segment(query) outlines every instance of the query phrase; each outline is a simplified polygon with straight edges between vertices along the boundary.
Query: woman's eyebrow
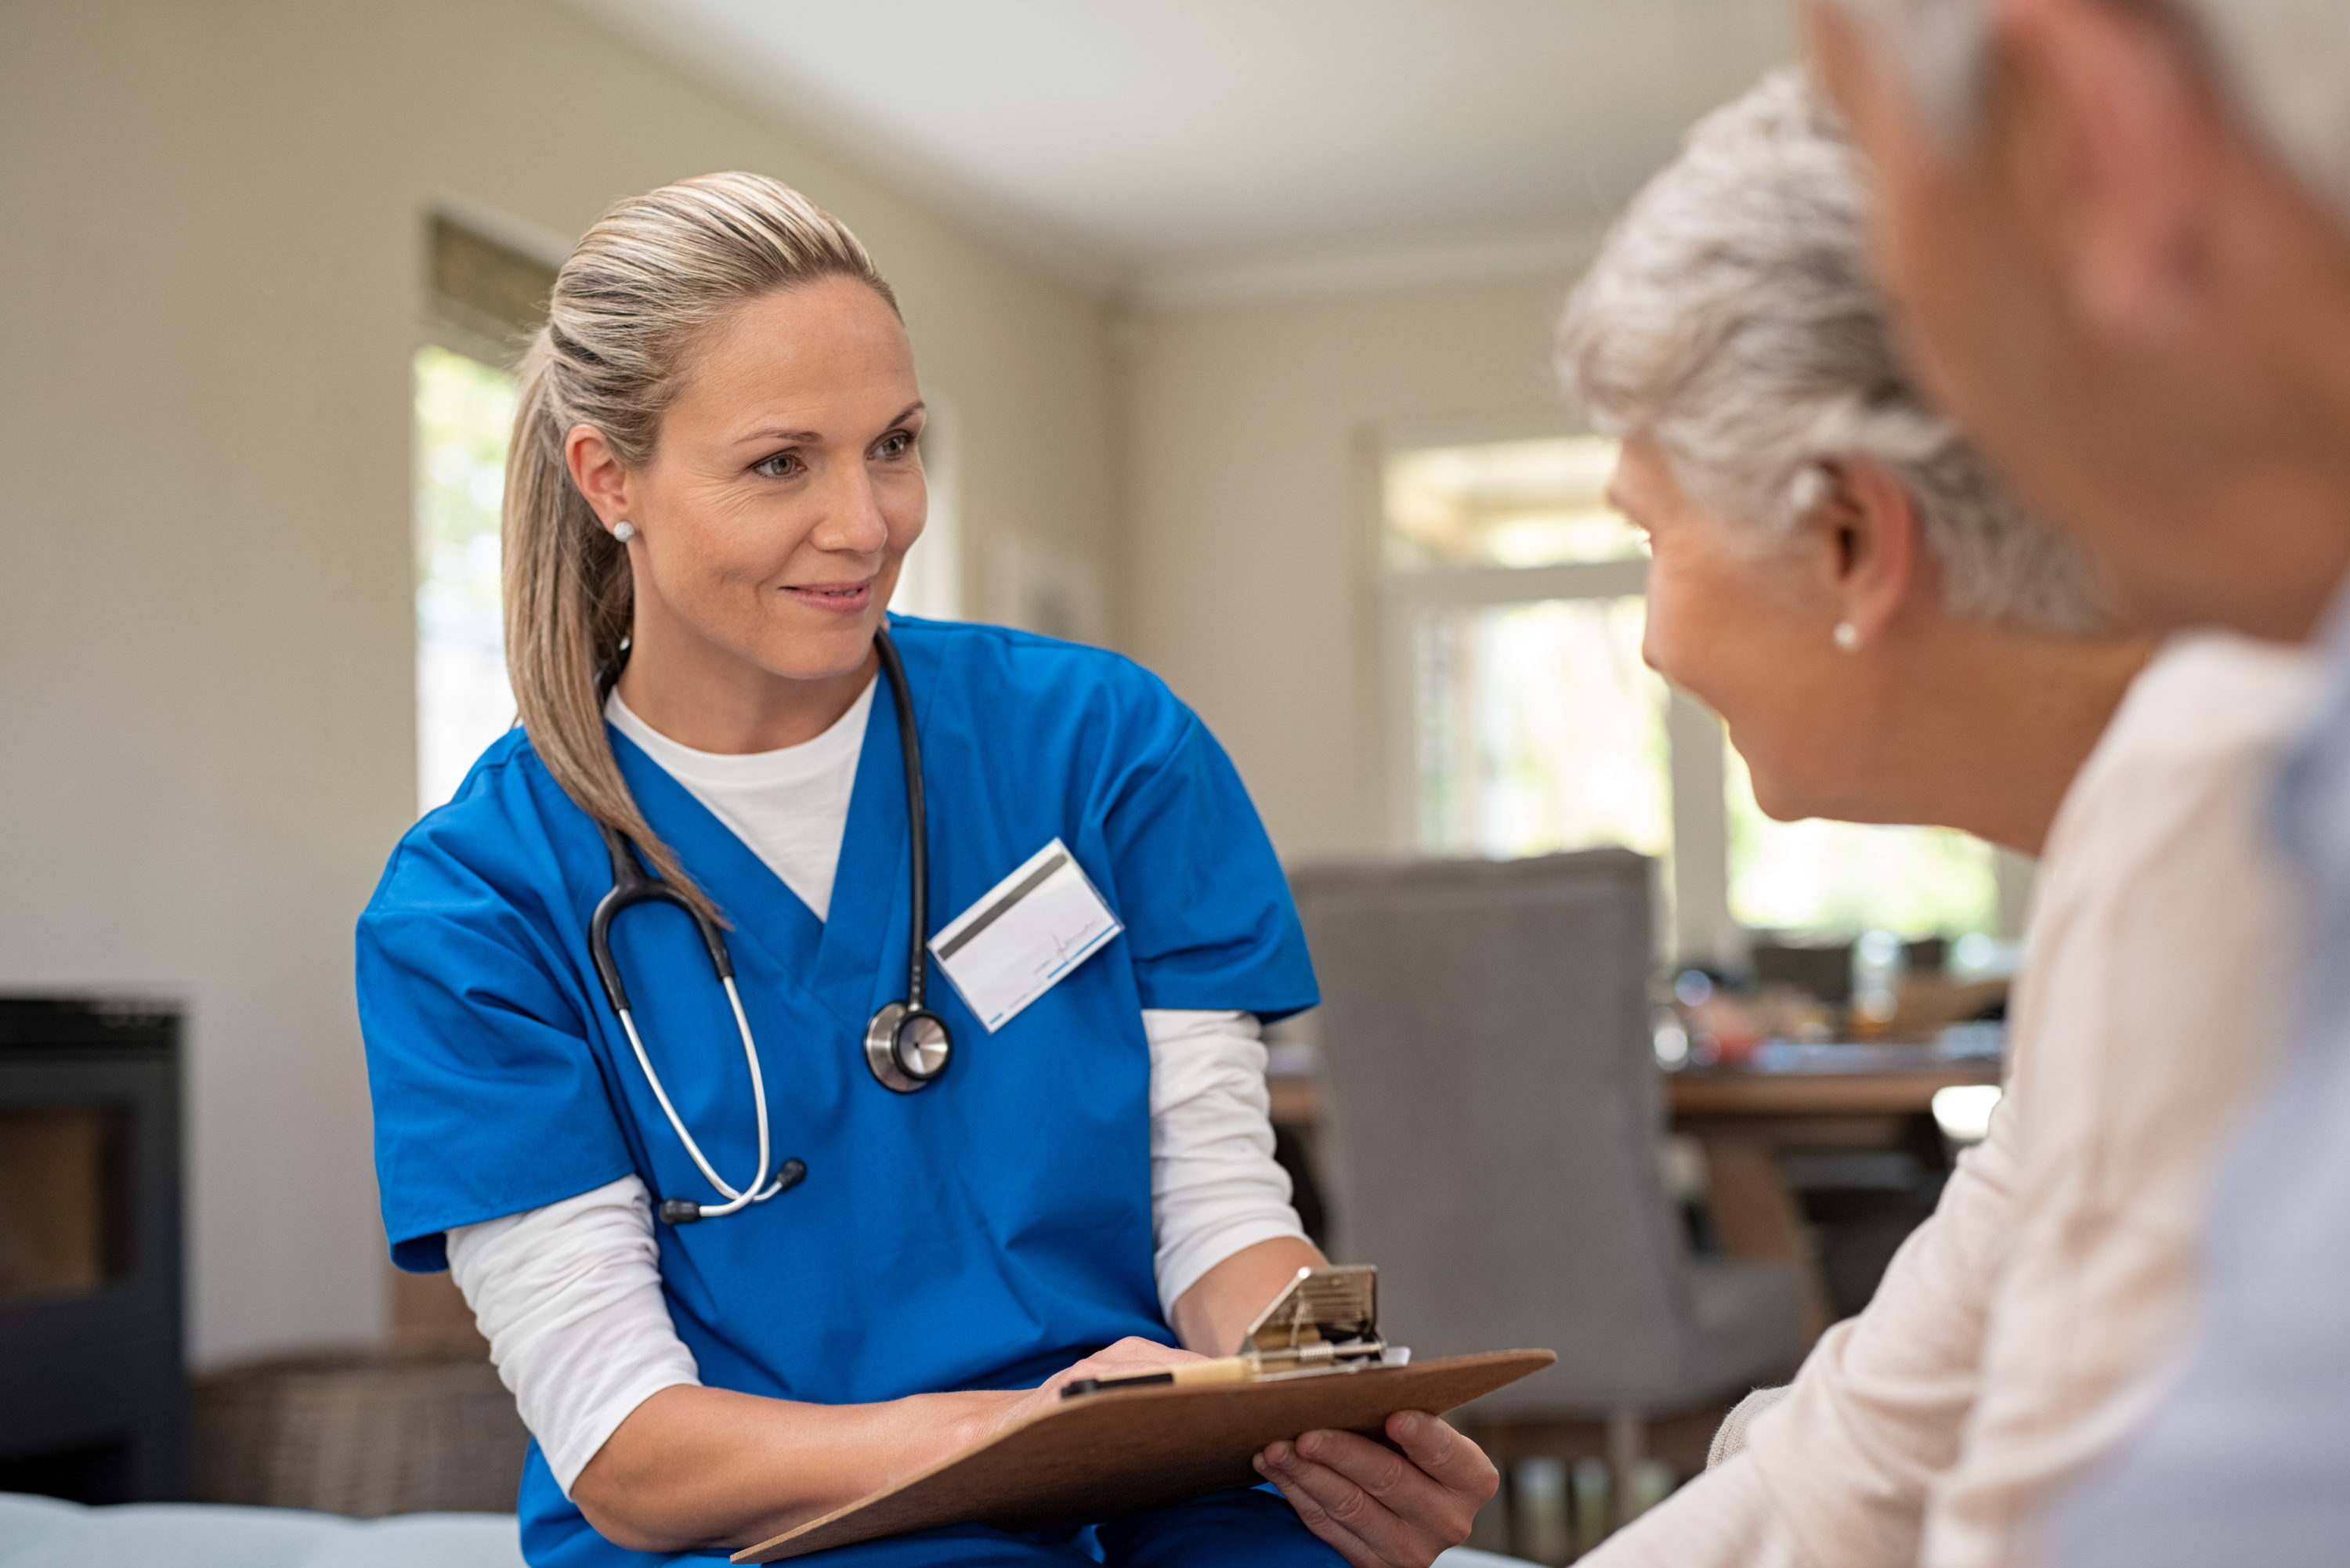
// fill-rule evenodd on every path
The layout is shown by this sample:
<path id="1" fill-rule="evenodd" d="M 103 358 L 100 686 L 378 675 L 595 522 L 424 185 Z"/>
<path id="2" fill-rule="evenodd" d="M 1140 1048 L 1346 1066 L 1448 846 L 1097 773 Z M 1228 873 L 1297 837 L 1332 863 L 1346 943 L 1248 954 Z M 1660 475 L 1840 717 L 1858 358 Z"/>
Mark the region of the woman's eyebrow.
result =
<path id="1" fill-rule="evenodd" d="M 735 440 L 734 445 L 781 443 L 795 444 L 822 444 L 826 439 L 822 432 L 811 430 L 793 430 L 770 427 L 749 431 Z M 892 418 L 884 429 L 901 423 L 918 412 L 926 411 L 926 403 L 918 399 Z"/>
<path id="2" fill-rule="evenodd" d="M 737 445 L 783 443 L 796 444 L 821 444 L 824 439 L 822 433 L 814 431 L 764 428 L 744 433 L 733 442 Z"/>

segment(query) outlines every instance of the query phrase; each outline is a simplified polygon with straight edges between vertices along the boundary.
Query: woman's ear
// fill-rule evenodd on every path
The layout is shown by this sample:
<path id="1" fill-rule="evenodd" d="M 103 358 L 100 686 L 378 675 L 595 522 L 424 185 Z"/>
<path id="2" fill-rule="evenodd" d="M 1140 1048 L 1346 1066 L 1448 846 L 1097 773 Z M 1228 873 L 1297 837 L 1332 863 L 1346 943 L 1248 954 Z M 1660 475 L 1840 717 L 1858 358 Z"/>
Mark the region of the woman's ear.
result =
<path id="1" fill-rule="evenodd" d="M 2190 48 L 2171 20 L 2131 7 L 2085 5 L 2012 6 L 2002 22 L 2010 57 L 2023 84 L 2016 133 L 2031 140 L 2013 162 L 2033 173 L 2037 220 L 2068 275 L 2072 303 L 2095 327 L 2119 336 L 2145 338 L 2172 333 L 2194 308 L 2230 209 L 2218 193 L 2226 130 L 2210 93 L 2201 89 Z"/>
<path id="2" fill-rule="evenodd" d="M 1806 520 L 1826 536 L 1841 613 L 1838 644 L 1854 649 L 1878 641 L 1902 612 L 1929 572 L 1918 508 L 1907 486 L 1886 466 L 1870 459 L 1845 459 L 1821 464 L 1823 492 Z"/>
<path id="3" fill-rule="evenodd" d="M 636 514 L 631 503 L 631 477 L 599 431 L 588 424 L 574 425 L 565 438 L 565 458 L 572 482 L 608 529 Z"/>

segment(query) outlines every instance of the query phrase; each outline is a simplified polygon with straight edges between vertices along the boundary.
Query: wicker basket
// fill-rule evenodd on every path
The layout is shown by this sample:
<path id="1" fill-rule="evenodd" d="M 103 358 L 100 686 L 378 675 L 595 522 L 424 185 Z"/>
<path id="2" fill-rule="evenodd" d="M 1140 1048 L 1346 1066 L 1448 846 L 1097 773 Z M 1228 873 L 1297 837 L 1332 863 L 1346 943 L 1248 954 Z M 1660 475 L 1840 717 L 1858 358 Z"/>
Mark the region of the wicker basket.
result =
<path id="1" fill-rule="evenodd" d="M 511 1397 L 475 1344 L 412 1344 L 275 1358 L 212 1373 L 196 1382 L 196 1472 L 199 1496 L 207 1501 L 300 1508 L 365 1517 L 432 1511 L 513 1511 L 528 1438 Z"/>

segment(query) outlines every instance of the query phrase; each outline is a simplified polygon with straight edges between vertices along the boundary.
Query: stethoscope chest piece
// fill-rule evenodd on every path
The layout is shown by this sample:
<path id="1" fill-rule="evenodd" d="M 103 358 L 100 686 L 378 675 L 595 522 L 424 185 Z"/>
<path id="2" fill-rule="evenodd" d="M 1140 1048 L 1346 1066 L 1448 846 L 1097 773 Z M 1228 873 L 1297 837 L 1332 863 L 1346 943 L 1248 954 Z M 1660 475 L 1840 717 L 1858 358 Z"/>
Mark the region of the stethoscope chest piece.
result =
<path id="1" fill-rule="evenodd" d="M 899 1094 L 911 1094 L 927 1086 L 943 1075 L 952 1055 L 952 1042 L 946 1023 L 935 1013 L 904 1002 L 889 1002 L 870 1021 L 864 1041 L 867 1063 L 876 1080 Z"/>

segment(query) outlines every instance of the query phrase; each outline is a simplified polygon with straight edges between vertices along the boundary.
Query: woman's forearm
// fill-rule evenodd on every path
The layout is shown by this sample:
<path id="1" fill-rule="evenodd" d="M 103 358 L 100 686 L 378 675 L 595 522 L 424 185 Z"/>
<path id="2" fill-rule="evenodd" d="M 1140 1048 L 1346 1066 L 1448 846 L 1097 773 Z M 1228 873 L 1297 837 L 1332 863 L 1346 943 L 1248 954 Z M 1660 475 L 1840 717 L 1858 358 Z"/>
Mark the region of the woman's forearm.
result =
<path id="1" fill-rule="evenodd" d="M 1170 1318 L 1185 1348 L 1211 1356 L 1234 1355 L 1247 1328 L 1304 1268 L 1324 1264 L 1327 1260 L 1311 1242 L 1299 1238 L 1274 1238 L 1248 1246 L 1218 1262 L 1176 1302 Z"/>
<path id="2" fill-rule="evenodd" d="M 701 1386 L 669 1386 L 639 1404 L 578 1474 L 569 1494 L 592 1526 L 618 1545 L 649 1552 L 740 1547 L 795 1527 L 904 1480 L 1008 1427 L 1056 1407 L 1062 1386 L 1075 1378 L 1133 1376 L 1198 1358 L 1184 1350 L 1129 1337 L 1093 1353 L 1030 1389 L 926 1394 L 879 1404 L 823 1407 Z"/>
<path id="3" fill-rule="evenodd" d="M 811 1520 L 913 1474 L 992 1432 L 1025 1396 L 1019 1392 L 973 1392 L 923 1395 L 876 1405 L 825 1406 L 779 1400 L 716 1388 L 672 1386 L 640 1403 L 582 1469 L 570 1496 L 597 1532 L 622 1547 L 648 1552 L 738 1548 Z"/>

